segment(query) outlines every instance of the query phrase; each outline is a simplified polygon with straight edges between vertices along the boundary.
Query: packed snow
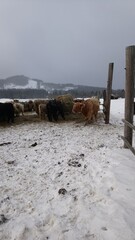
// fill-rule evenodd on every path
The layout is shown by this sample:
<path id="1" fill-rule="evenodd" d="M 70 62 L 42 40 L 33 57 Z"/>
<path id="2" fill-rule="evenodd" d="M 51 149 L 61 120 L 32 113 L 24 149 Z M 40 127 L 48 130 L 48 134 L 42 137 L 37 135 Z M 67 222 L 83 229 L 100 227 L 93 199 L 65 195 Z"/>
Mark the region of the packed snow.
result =
<path id="1" fill-rule="evenodd" d="M 124 124 L 122 120 L 124 117 L 124 99 L 118 99 L 116 100 L 111 100 L 110 119 L 110 124 L 105 124 L 103 119 L 99 118 L 97 123 L 86 125 L 82 122 L 70 121 L 57 122 L 59 123 L 45 121 L 29 123 L 15 124 L 5 127 L 0 125 L 0 231 L 0 240 L 87 240 L 135 240 L 135 157 L 131 151 L 123 147 L 124 143 L 121 137 L 124 133 Z M 135 142 L 133 137 L 133 147 Z"/>

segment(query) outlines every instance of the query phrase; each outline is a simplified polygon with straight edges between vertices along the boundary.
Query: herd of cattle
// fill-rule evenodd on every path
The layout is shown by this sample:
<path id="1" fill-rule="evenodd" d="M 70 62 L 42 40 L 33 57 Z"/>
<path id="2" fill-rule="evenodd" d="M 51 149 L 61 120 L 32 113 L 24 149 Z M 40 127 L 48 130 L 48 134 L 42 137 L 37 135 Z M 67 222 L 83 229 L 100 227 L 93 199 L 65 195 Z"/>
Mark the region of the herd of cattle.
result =
<path id="1" fill-rule="evenodd" d="M 14 100 L 10 102 L 0 103 L 0 121 L 2 122 L 6 122 L 10 123 L 14 122 L 14 118 L 19 115 L 22 116 L 26 114 L 28 112 L 36 112 L 40 119 L 42 120 L 47 118 L 50 121 L 58 121 L 59 115 L 64 121 L 65 119 L 65 115 L 67 114 L 76 113 L 80 113 L 84 116 L 84 120 L 89 123 L 97 120 L 98 111 L 100 110 L 100 103 L 98 98 L 96 97 L 92 97 L 86 100 L 82 100 L 74 99 L 71 95 L 67 94 L 68 95 L 63 95 L 59 96 L 54 99 L 50 100 L 43 100 L 39 99 L 34 101 L 30 100 L 25 102 L 21 102 L 18 100 Z"/>

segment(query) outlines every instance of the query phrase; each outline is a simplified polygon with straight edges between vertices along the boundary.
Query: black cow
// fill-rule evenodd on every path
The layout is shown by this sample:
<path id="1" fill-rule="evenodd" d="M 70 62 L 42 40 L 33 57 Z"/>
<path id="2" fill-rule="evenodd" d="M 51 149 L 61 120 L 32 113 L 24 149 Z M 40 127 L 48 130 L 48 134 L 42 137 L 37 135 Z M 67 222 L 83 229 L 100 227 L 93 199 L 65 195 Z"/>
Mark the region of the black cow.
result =
<path id="1" fill-rule="evenodd" d="M 53 118 L 56 122 L 58 119 L 58 117 L 60 114 L 64 121 L 65 119 L 63 105 L 64 104 L 60 103 L 62 102 L 55 99 L 53 100 L 49 100 L 49 101 L 46 106 L 46 110 L 47 116 L 49 121 L 53 121 Z"/>
<path id="2" fill-rule="evenodd" d="M 8 123 L 12 122 L 13 124 L 14 120 L 14 108 L 12 103 L 0 103 L 0 120 L 2 121 L 6 121 Z"/>

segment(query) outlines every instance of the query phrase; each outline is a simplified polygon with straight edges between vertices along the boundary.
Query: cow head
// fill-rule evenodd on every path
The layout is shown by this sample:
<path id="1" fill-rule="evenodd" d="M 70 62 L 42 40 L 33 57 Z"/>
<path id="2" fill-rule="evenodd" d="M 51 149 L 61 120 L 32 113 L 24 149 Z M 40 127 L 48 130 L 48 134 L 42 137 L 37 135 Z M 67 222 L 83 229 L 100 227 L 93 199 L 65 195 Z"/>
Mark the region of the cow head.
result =
<path id="1" fill-rule="evenodd" d="M 73 113 L 81 113 L 82 111 L 82 109 L 84 105 L 84 103 L 77 102 L 75 103 L 74 104 L 72 110 Z"/>

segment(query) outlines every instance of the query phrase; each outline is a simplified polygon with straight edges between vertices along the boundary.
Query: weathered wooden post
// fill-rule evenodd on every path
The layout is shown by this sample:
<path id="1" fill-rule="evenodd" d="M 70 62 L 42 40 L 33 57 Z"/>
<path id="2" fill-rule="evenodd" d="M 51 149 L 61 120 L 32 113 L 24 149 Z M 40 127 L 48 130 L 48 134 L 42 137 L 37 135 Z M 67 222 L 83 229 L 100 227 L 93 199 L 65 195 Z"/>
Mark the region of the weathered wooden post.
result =
<path id="1" fill-rule="evenodd" d="M 110 104 L 112 89 L 112 85 L 113 73 L 114 63 L 110 63 L 109 65 L 108 74 L 108 79 L 107 86 L 106 97 L 104 105 L 105 105 L 105 123 L 107 124 L 109 123 L 110 115 Z"/>
<path id="2" fill-rule="evenodd" d="M 133 115 L 134 97 L 134 86 L 135 68 L 135 46 L 130 46 L 126 48 L 126 73 L 125 90 L 125 120 L 129 122 L 131 124 L 133 124 Z M 132 128 L 125 124 L 124 127 L 124 137 L 129 143 L 132 147 L 132 137 L 133 133 Z M 126 148 L 128 147 L 125 141 L 124 143 L 124 148 Z"/>

